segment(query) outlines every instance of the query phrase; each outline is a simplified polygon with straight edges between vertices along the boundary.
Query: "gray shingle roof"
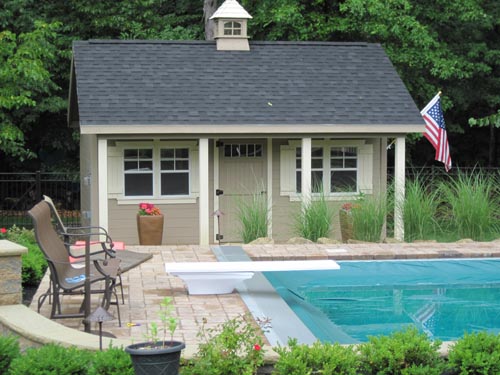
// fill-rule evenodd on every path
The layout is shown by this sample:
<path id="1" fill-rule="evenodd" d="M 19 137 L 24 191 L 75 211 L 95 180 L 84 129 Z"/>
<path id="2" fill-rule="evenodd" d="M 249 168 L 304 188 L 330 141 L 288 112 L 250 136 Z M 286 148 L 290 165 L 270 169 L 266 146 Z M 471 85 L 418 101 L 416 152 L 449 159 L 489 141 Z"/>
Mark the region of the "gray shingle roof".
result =
<path id="1" fill-rule="evenodd" d="M 422 125 L 423 121 L 416 106 L 380 45 L 363 43 L 263 42 L 250 42 L 250 52 L 217 51 L 214 42 L 199 41 L 191 42 L 139 41 L 77 41 L 73 46 L 80 125 L 169 125 L 190 124 L 194 125 L 257 124 L 282 125 L 293 124 L 351 124 Z"/>

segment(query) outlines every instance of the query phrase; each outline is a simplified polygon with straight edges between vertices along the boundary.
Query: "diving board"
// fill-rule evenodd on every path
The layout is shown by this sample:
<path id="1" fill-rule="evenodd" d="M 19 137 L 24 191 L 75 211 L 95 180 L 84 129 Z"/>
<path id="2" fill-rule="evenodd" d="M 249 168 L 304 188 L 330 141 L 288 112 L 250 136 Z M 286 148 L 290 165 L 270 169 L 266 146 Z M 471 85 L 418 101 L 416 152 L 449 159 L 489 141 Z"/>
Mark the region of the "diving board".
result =
<path id="1" fill-rule="evenodd" d="M 341 268 L 334 260 L 298 260 L 296 261 L 266 261 L 220 262 L 175 262 L 165 263 L 165 268 L 166 272 L 172 275 L 180 277 L 185 283 L 188 289 L 188 293 L 192 295 L 215 294 L 225 294 L 232 293 L 238 282 L 252 278 L 255 272 L 261 272 L 323 270 L 336 270 Z"/>

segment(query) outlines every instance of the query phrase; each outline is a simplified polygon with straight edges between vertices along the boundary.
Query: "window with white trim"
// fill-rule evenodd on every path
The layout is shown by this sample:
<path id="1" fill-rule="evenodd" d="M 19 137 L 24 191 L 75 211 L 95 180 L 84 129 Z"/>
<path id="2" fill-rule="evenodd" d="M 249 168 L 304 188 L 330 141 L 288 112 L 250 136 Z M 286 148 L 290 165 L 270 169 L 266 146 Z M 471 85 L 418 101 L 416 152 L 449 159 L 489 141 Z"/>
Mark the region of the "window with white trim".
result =
<path id="1" fill-rule="evenodd" d="M 160 150 L 161 172 L 161 178 L 160 182 L 161 188 L 161 196 L 184 195 L 189 195 L 189 177 L 190 173 L 189 162 L 189 148 L 163 148 Z"/>
<path id="2" fill-rule="evenodd" d="M 332 193 L 349 192 L 357 192 L 358 156 L 357 147 L 331 147 L 330 152 L 330 190 Z"/>
<path id="3" fill-rule="evenodd" d="M 153 199 L 176 203 L 191 203 L 195 200 L 199 193 L 198 163 L 199 153 L 196 141 L 185 140 L 175 141 L 161 141 L 118 141 L 113 145 L 108 147 L 108 197 L 125 201 L 139 199 Z"/>
<path id="4" fill-rule="evenodd" d="M 350 196 L 362 193 L 373 194 L 374 152 L 374 145 L 364 140 L 359 139 L 347 140 L 313 140 L 311 147 L 311 191 L 317 194 L 323 191 L 331 200 L 341 200 L 346 196 Z M 299 140 L 291 140 L 280 146 L 280 196 L 287 196 L 292 200 L 300 200 L 303 165 L 301 147 L 303 143 Z"/>
<path id="5" fill-rule="evenodd" d="M 263 148 L 263 144 L 249 144 L 247 143 L 243 144 L 239 143 L 237 144 L 231 143 L 233 144 L 224 144 L 224 157 L 229 158 L 258 158 L 262 157 L 263 153 L 262 152 Z"/>
<path id="6" fill-rule="evenodd" d="M 224 23 L 224 35 L 228 36 L 229 35 L 241 35 L 241 32 L 242 28 L 241 23 L 233 21 L 229 21 Z"/>
<path id="7" fill-rule="evenodd" d="M 323 147 L 312 147 L 311 152 L 311 188 L 313 193 L 319 193 L 324 190 L 323 177 Z M 301 153 L 301 148 L 297 146 L 296 151 L 296 192 L 299 193 L 301 192 L 302 160 Z"/>
<path id="8" fill-rule="evenodd" d="M 124 195 L 129 196 L 149 196 L 153 195 L 153 148 L 125 148 L 123 152 L 124 180 Z"/>

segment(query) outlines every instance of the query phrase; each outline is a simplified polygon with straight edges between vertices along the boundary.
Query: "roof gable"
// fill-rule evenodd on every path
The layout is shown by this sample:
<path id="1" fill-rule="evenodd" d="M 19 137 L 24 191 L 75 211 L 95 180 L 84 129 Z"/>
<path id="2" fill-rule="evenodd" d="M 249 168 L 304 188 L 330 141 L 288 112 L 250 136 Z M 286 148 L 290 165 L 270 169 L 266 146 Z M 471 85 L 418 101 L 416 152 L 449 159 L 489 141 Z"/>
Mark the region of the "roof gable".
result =
<path id="1" fill-rule="evenodd" d="M 344 125 L 422 125 L 423 121 L 412 99 L 380 45 L 363 43 L 259 42 L 251 42 L 251 52 L 217 51 L 213 41 L 178 42 L 150 41 L 78 41 L 73 47 L 80 126 L 93 125 L 236 125 L 302 125 L 319 124 Z"/>

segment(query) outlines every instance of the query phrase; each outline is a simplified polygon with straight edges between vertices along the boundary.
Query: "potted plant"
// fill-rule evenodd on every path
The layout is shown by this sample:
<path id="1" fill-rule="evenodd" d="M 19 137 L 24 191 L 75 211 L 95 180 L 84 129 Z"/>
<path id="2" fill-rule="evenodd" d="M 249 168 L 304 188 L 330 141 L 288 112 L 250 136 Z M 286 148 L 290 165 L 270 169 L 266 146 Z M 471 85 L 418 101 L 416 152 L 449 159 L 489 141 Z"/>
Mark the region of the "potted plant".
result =
<path id="1" fill-rule="evenodd" d="M 165 297 L 160 305 L 159 317 L 163 326 L 160 328 L 156 322 L 150 324 L 146 337 L 148 341 L 127 346 L 124 350 L 131 355 L 134 370 L 136 375 L 178 375 L 179 369 L 181 351 L 185 348 L 185 343 L 172 340 L 178 324 L 178 319 L 173 314 L 174 309 L 171 297 Z M 170 333 L 170 340 L 167 340 L 167 333 Z"/>
<path id="2" fill-rule="evenodd" d="M 349 239 L 353 239 L 353 224 L 352 209 L 360 206 L 351 202 L 347 202 L 342 205 L 339 212 L 339 216 L 340 226 L 341 232 L 342 242 L 347 243 Z"/>
<path id="3" fill-rule="evenodd" d="M 164 217 L 159 208 L 150 203 L 139 203 L 139 211 L 137 215 L 137 225 L 140 245 L 161 245 L 162 241 Z"/>

